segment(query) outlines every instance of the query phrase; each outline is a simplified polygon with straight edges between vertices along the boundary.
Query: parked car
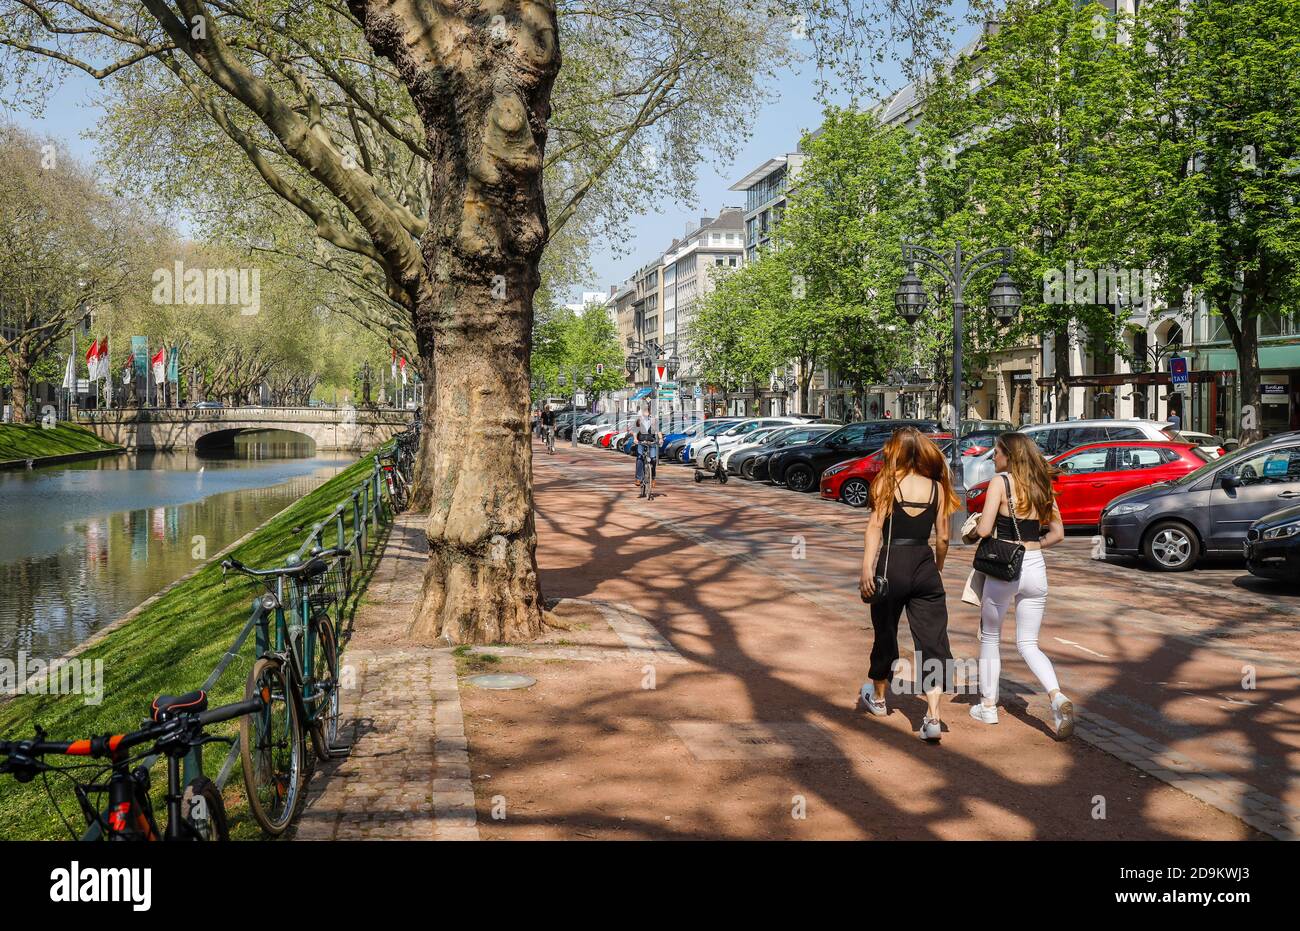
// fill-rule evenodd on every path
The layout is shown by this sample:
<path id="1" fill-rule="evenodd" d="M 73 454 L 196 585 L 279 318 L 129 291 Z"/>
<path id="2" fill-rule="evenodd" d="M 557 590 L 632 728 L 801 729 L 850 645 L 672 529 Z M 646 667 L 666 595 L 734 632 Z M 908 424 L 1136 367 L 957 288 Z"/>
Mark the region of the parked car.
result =
<path id="1" fill-rule="evenodd" d="M 964 457 L 973 457 L 981 455 L 991 450 L 996 442 L 997 437 L 1006 432 L 1010 432 L 1009 429 L 995 429 L 983 429 L 962 434 L 958 442 L 959 454 Z"/>
<path id="2" fill-rule="evenodd" d="M 1209 434 L 1181 430 L 1177 432 L 1179 437 L 1186 441 L 1194 444 L 1212 458 L 1218 458 L 1225 454 L 1227 450 L 1225 446 L 1226 441 L 1220 436 Z"/>
<path id="3" fill-rule="evenodd" d="M 1063 524 L 1067 526 L 1096 526 L 1106 505 L 1117 496 L 1133 490 L 1180 478 L 1205 465 L 1209 458 L 1190 443 L 1146 441 L 1090 444 L 1057 456 L 1050 460 L 1056 472 L 1053 483 Z M 970 488 L 967 494 L 968 511 L 975 513 L 982 512 L 989 480 Z"/>
<path id="4" fill-rule="evenodd" d="M 665 437 L 665 442 L 661 445 L 660 462 L 683 462 L 683 451 L 693 442 L 699 439 L 710 437 L 740 422 L 741 418 L 714 418 L 699 423 L 672 438 Z"/>
<path id="5" fill-rule="evenodd" d="M 730 466 L 731 459 L 738 453 L 754 449 L 758 449 L 779 438 L 801 429 L 805 424 L 797 423 L 759 429 L 754 431 L 744 438 L 744 441 L 723 451 L 720 457 L 722 468 L 730 473 L 734 474 Z"/>
<path id="6" fill-rule="evenodd" d="M 220 409 L 224 407 L 223 403 L 215 401 L 199 401 L 192 405 L 193 409 L 199 410 Z"/>
<path id="7" fill-rule="evenodd" d="M 854 423 L 844 426 L 811 443 L 786 448 L 773 454 L 767 462 L 768 478 L 775 483 L 783 484 L 795 491 L 809 491 L 817 488 L 822 472 L 835 463 L 865 455 L 881 448 L 895 430 L 907 426 L 913 426 L 927 433 L 939 433 L 940 429 L 937 421 L 884 419 Z"/>
<path id="8" fill-rule="evenodd" d="M 990 433 L 997 434 L 1014 430 L 1014 425 L 1008 421 L 998 420 L 963 420 L 960 429 L 960 437 L 964 438 L 971 434 L 978 433 Z"/>
<path id="9" fill-rule="evenodd" d="M 1124 494 L 1112 500 L 1101 513 L 1100 528 L 1108 555 L 1141 555 L 1152 568 L 1165 571 L 1179 571 L 1192 568 L 1204 553 L 1242 555 L 1248 529 L 1256 521 L 1284 507 L 1300 502 L 1300 431 L 1293 431 L 1235 450 L 1178 479 Z"/>
<path id="10" fill-rule="evenodd" d="M 820 481 L 820 494 L 822 498 L 841 501 L 853 507 L 866 507 L 870 500 L 870 486 L 883 467 L 883 448 L 867 456 L 853 459 L 833 465 L 823 472 Z M 945 456 L 950 455 L 952 438 L 950 433 L 931 436 Z"/>
<path id="11" fill-rule="evenodd" d="M 1247 531 L 1244 553 L 1249 572 L 1260 577 L 1290 582 L 1294 585 L 1300 585 L 1300 505 L 1295 505 L 1271 513 L 1254 522 Z"/>
<path id="12" fill-rule="evenodd" d="M 715 461 L 720 454 L 744 442 L 747 437 L 760 430 L 787 425 L 797 424 L 801 422 L 793 418 L 778 417 L 745 419 L 727 429 L 719 432 L 708 438 L 701 438 L 699 442 L 691 444 L 691 458 L 698 460 L 700 467 L 706 471 L 712 471 Z"/>
<path id="13" fill-rule="evenodd" d="M 1170 424 L 1147 420 L 1095 419 L 1066 421 L 1024 426 L 1018 429 L 1032 438 L 1045 456 L 1049 459 L 1081 446 L 1100 442 L 1133 440 L 1180 441 L 1179 437 Z M 963 469 L 964 481 L 968 488 L 989 480 L 995 472 L 993 461 L 993 450 L 991 446 L 985 452 L 970 457 Z"/>
<path id="14" fill-rule="evenodd" d="M 764 445 L 753 449 L 739 449 L 733 452 L 727 462 L 727 468 L 729 472 L 750 480 L 761 480 L 767 478 L 767 463 L 771 455 L 782 449 L 813 442 L 834 431 L 838 427 L 828 424 L 811 424 L 791 429 L 772 436 Z"/>

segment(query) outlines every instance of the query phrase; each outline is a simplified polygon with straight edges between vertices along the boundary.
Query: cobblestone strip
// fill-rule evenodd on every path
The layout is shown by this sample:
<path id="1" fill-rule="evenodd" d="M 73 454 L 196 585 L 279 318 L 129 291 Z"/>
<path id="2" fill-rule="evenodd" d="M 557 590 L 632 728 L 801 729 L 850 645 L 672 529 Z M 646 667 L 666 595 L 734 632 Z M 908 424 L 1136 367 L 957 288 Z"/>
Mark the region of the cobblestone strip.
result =
<path id="1" fill-rule="evenodd" d="M 479 840 L 475 802 L 471 778 L 467 741 L 459 695 L 455 662 L 449 650 L 435 651 L 432 663 L 430 689 L 434 704 L 435 735 L 433 743 L 435 766 L 432 796 L 436 840 Z"/>
<path id="2" fill-rule="evenodd" d="M 561 599 L 556 605 L 568 603 L 594 606 L 627 647 L 623 649 L 597 646 L 559 646 L 542 643 L 535 646 L 480 646 L 470 648 L 470 653 L 538 660 L 558 660 L 592 662 L 617 662 L 634 663 L 657 662 L 680 665 L 688 662 L 656 628 L 630 604 L 605 602 L 588 599 Z"/>

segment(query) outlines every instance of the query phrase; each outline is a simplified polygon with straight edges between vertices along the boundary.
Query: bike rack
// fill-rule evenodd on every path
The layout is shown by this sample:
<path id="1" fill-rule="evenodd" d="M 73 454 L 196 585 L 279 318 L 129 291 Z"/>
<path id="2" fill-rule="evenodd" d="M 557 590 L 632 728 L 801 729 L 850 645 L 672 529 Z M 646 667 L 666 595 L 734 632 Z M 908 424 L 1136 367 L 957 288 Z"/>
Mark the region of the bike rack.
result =
<path id="1" fill-rule="evenodd" d="M 393 517 L 392 506 L 385 506 L 381 492 L 383 485 L 378 453 L 375 453 L 371 474 L 351 489 L 329 515 L 313 526 L 294 554 L 300 560 L 314 547 L 322 546 L 326 527 L 334 527 L 335 548 L 355 549 L 359 565 L 366 555 L 377 555 L 370 547 L 380 539 L 379 528 Z M 262 621 L 267 612 L 260 597 L 253 598 L 252 610 L 235 639 L 199 688 L 209 692 L 223 676 L 240 653 L 250 634 L 255 632 L 255 650 L 258 656 L 267 648 L 262 637 Z M 220 791 L 228 782 L 239 759 L 239 737 L 237 733 L 230 749 L 214 781 Z M 199 757 L 201 748 L 195 748 L 183 761 L 183 782 L 187 783 L 200 772 Z M 82 837 L 82 841 L 98 840 L 102 831 L 99 824 L 93 824 Z M 140 765 L 150 770 L 159 761 L 161 755 L 153 754 L 143 759 Z M 351 528 L 347 526 L 350 516 Z"/>

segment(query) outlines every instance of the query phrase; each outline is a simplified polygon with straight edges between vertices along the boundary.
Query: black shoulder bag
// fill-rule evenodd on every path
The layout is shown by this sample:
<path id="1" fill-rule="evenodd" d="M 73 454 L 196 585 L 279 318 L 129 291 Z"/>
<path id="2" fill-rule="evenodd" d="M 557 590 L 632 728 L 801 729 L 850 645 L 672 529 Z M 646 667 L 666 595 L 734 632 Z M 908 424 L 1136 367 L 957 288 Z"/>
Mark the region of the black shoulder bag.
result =
<path id="1" fill-rule="evenodd" d="M 1016 535 L 1016 542 L 1000 539 L 994 536 L 984 538 L 979 545 L 973 561 L 973 568 L 991 577 L 1008 582 L 1017 580 L 1020 576 L 1025 549 L 1021 538 L 1014 500 L 1009 480 L 1004 473 L 1002 477 L 1007 492 L 1008 508 Z"/>
<path id="2" fill-rule="evenodd" d="M 873 594 L 864 600 L 867 604 L 872 605 L 883 601 L 887 597 L 889 588 L 887 574 L 889 557 L 892 541 L 893 518 L 891 500 L 891 514 L 889 518 L 889 529 L 885 546 L 885 559 L 884 572 L 874 575 L 874 587 Z"/>

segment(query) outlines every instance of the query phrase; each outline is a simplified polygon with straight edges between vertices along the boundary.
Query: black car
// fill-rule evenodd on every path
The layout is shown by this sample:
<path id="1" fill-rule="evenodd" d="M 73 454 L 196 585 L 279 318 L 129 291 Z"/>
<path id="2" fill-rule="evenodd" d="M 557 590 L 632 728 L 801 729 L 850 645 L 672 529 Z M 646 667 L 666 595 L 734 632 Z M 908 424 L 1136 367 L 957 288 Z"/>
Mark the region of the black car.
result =
<path id="1" fill-rule="evenodd" d="M 1254 522 L 1247 531 L 1244 553 L 1249 572 L 1260 577 L 1291 582 L 1300 585 L 1300 504 L 1276 511 Z"/>
<path id="2" fill-rule="evenodd" d="M 1170 482 L 1163 482 L 1118 496 L 1103 509 L 1099 526 L 1107 555 L 1141 555 L 1152 568 L 1169 572 L 1191 569 L 1203 553 L 1241 555 L 1250 527 L 1282 508 L 1300 504 L 1300 432 L 1288 432 L 1236 450 Z"/>
<path id="3" fill-rule="evenodd" d="M 837 428 L 835 425 L 820 424 L 804 426 L 794 426 L 790 429 L 781 431 L 776 438 L 756 448 L 737 451 L 728 458 L 727 472 L 752 480 L 765 478 L 767 473 L 766 463 L 773 453 L 791 446 L 807 444 L 824 436 Z"/>
<path id="4" fill-rule="evenodd" d="M 914 427 L 925 433 L 942 432 L 938 421 L 883 419 L 849 424 L 828 434 L 815 442 L 790 447 L 773 454 L 767 462 L 768 478 L 775 483 L 784 484 L 794 491 L 810 491 L 818 488 L 822 472 L 830 466 L 842 461 L 867 455 L 883 447 L 895 430 L 905 427 Z"/>

